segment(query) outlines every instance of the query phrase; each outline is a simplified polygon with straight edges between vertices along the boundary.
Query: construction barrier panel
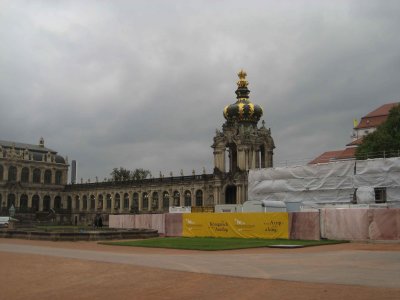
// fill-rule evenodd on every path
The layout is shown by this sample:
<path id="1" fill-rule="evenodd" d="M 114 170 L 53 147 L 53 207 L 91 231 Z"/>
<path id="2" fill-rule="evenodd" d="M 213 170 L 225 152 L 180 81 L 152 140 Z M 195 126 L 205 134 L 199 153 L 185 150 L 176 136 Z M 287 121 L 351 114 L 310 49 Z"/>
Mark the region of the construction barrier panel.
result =
<path id="1" fill-rule="evenodd" d="M 289 215 L 290 239 L 309 240 L 320 240 L 320 217 L 319 212 L 290 212 Z"/>
<path id="2" fill-rule="evenodd" d="M 168 213 L 166 214 L 165 215 L 165 236 L 172 237 L 181 237 L 182 235 L 182 215 L 184 214 L 172 213 Z"/>
<path id="3" fill-rule="evenodd" d="M 289 238 L 288 212 L 275 212 L 273 213 L 199 213 L 183 214 L 183 237 L 229 237 L 240 238 L 287 239 Z"/>

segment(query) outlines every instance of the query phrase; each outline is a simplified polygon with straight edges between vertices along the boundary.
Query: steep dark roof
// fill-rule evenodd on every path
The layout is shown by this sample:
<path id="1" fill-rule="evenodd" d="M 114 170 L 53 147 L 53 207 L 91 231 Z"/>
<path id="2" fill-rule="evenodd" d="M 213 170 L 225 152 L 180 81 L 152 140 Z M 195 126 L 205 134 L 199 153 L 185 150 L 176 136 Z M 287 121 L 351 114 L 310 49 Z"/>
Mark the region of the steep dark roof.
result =
<path id="1" fill-rule="evenodd" d="M 49 152 L 53 154 L 57 154 L 57 151 L 55 151 L 51 149 L 37 145 L 21 143 L 9 141 L 6 141 L 0 140 L 0 146 L 2 146 L 4 148 L 12 148 L 14 145 L 15 149 L 22 150 L 28 149 L 29 150 L 36 152 L 47 153 Z"/>

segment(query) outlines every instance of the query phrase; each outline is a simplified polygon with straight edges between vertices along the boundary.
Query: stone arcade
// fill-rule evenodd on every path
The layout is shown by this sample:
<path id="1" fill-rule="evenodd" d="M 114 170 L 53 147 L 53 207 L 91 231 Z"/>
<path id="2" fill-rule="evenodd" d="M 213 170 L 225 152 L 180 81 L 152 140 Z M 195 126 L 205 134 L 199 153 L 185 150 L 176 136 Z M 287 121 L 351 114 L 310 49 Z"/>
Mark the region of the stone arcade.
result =
<path id="1" fill-rule="evenodd" d="M 258 128 L 258 123 L 263 113 L 261 107 L 252 103 L 249 99 L 248 81 L 246 79 L 247 74 L 243 70 L 238 73 L 239 79 L 236 92 L 237 101 L 225 107 L 223 114 L 226 120 L 221 131 L 217 129 L 212 146 L 214 155 L 214 174 L 152 178 L 138 181 L 100 182 L 76 184 L 67 184 L 68 161 L 52 150 L 44 147 L 44 142 L 41 138 L 40 146 L 0 141 L 0 201 L 3 215 L 7 213 L 12 204 L 17 208 L 17 215 L 30 215 L 32 219 L 41 214 L 46 216 L 51 213 L 53 218 L 77 224 L 90 222 L 97 213 L 106 217 L 110 214 L 125 213 L 148 213 L 168 211 L 170 206 L 191 206 L 193 210 L 200 211 L 206 207 L 212 207 L 217 204 L 239 204 L 247 200 L 247 175 L 249 169 L 272 167 L 274 143 L 269 129 L 265 128 L 265 122 Z"/>

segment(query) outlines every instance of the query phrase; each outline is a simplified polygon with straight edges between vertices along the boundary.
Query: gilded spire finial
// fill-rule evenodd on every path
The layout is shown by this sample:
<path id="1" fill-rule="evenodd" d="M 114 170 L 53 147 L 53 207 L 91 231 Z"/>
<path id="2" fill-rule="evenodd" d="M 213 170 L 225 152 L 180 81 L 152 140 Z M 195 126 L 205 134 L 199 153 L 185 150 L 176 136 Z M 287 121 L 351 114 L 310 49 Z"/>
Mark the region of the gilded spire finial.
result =
<path id="1" fill-rule="evenodd" d="M 246 79 L 247 74 L 242 68 L 238 74 L 237 74 L 239 78 L 239 82 L 238 80 L 237 84 L 239 88 L 242 87 L 247 87 L 248 85 L 248 81 Z"/>

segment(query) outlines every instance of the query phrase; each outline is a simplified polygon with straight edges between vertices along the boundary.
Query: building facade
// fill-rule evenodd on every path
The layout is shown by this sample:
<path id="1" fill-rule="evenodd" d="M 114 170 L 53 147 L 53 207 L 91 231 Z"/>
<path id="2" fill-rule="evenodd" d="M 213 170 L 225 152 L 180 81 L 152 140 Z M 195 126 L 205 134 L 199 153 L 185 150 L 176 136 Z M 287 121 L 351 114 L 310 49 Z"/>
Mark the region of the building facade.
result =
<path id="1" fill-rule="evenodd" d="M 240 204 L 247 200 L 247 182 L 248 170 L 254 168 L 267 168 L 273 166 L 273 149 L 275 148 L 270 129 L 265 128 L 265 121 L 260 127 L 258 124 L 263 112 L 261 107 L 252 103 L 249 98 L 247 74 L 240 70 L 236 93 L 237 97 L 236 102 L 225 107 L 223 114 L 226 120 L 221 130 L 216 130 L 212 145 L 214 156 L 214 172 L 210 174 L 193 174 L 189 176 L 183 176 L 152 178 L 142 180 L 67 184 L 68 161 L 58 156 L 56 152 L 46 148 L 41 140 L 39 146 L 19 144 L 11 145 L 9 141 L 2 143 L 4 156 L 0 158 L 0 168 L 2 172 L 0 192 L 6 210 L 13 204 L 19 212 L 30 211 L 44 211 L 52 210 L 57 214 L 64 214 L 75 224 L 90 222 L 96 214 L 106 215 L 120 213 L 146 213 L 167 212 L 171 206 L 182 206 L 196 208 L 212 207 L 217 204 Z M 26 170 L 30 173 L 26 182 Z M 36 175 L 40 172 L 40 181 Z M 25 177 L 23 182 L 22 173 Z"/>
<path id="2" fill-rule="evenodd" d="M 55 151 L 45 147 L 43 138 L 41 138 L 38 145 L 23 144 L 4 141 L 0 141 L 0 197 L 1 211 L 6 213 L 12 205 L 20 212 L 27 212 L 48 211 L 52 208 L 63 209 L 64 190 L 67 183 L 68 169 L 68 161 Z"/>

